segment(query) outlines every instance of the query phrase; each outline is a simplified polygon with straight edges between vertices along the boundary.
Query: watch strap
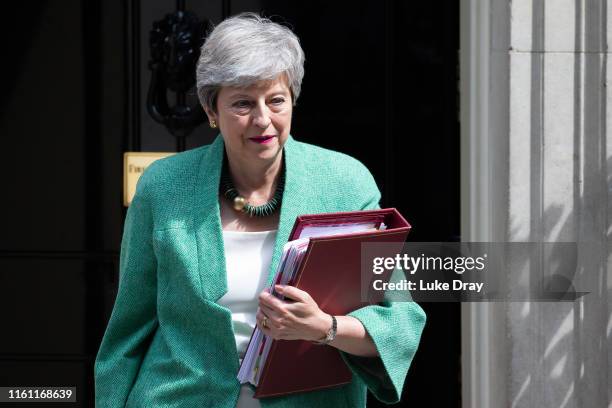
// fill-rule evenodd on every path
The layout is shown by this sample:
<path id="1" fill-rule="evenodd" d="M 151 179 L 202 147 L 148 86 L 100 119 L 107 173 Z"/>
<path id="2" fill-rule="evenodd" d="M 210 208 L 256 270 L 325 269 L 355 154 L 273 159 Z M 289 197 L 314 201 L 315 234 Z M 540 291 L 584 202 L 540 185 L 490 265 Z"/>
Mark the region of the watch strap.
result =
<path id="1" fill-rule="evenodd" d="M 315 340 L 314 344 L 321 345 L 326 345 L 328 344 L 335 339 L 337 331 L 337 320 L 335 316 L 331 315 L 332 319 L 332 325 L 330 329 L 328 331 L 326 335 L 322 340 L 316 341 Z"/>

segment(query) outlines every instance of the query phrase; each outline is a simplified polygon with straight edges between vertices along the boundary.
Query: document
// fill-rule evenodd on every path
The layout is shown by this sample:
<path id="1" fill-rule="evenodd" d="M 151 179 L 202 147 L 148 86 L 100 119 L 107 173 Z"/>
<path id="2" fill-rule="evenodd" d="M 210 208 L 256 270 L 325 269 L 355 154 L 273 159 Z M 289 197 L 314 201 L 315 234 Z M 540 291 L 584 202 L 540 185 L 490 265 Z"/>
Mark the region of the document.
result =
<path id="1" fill-rule="evenodd" d="M 285 298 L 273 290 L 275 284 L 291 285 L 307 291 L 324 311 L 335 314 L 346 313 L 360 306 L 360 293 L 357 285 L 360 278 L 359 258 L 361 241 L 392 240 L 404 241 L 411 227 L 396 210 L 388 209 L 298 216 L 289 240 L 284 246 L 272 285 L 265 290 L 281 299 Z M 330 346 L 319 346 L 302 340 L 286 341 L 277 341 L 265 335 L 256 327 L 253 333 L 237 376 L 241 384 L 250 383 L 257 387 L 255 398 L 312 390 L 343 384 L 350 382 L 351 375 L 336 349 Z M 330 261 L 322 266 L 321 260 Z M 351 293 L 338 293 L 347 290 Z"/>

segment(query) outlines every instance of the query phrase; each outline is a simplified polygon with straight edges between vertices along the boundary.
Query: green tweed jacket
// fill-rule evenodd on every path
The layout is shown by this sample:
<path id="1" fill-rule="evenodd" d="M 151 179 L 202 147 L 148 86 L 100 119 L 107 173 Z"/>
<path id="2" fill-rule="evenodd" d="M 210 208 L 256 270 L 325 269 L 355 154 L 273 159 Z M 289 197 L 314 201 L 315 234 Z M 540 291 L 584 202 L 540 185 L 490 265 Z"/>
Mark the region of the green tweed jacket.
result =
<path id="1" fill-rule="evenodd" d="M 136 193 L 126 217 L 120 257 L 120 277 L 117 298 L 95 362 L 95 407 L 194 407 L 235 408 L 241 386 L 236 378 L 239 367 L 230 310 L 215 303 L 226 293 L 225 261 L 218 198 L 218 190 L 224 143 L 219 135 L 212 144 L 159 160 L 149 167 L 139 180 Z M 415 302 L 397 302 L 364 307 L 349 314 L 361 321 L 376 345 L 381 357 L 367 358 L 340 353 L 353 373 L 352 383 L 341 387 L 260 400 L 262 407 L 334 407 L 366 407 L 366 387 L 380 400 L 387 403 L 397 402 L 400 398 L 406 375 L 417 348 L 425 321 L 425 314 Z M 286 181 L 277 236 L 269 273 L 270 283 L 296 216 L 304 214 L 378 208 L 380 193 L 372 176 L 360 162 L 346 155 L 297 141 L 290 136 L 285 146 Z"/>

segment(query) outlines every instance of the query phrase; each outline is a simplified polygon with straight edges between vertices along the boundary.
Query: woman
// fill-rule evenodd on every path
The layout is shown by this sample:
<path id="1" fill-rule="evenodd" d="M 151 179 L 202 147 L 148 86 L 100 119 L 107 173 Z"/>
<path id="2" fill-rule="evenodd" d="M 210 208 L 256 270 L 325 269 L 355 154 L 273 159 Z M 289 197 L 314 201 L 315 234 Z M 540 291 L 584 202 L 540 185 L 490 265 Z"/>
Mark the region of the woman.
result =
<path id="1" fill-rule="evenodd" d="M 426 316 L 416 302 L 390 303 L 365 307 L 343 316 L 330 316 L 320 309 L 307 293 L 291 286 L 276 289 L 294 301 L 285 303 L 262 290 L 271 282 L 295 218 L 301 214 L 378 208 L 380 193 L 369 171 L 358 161 L 342 154 L 296 141 L 289 135 L 292 111 L 300 92 L 304 57 L 298 39 L 289 29 L 251 13 L 229 18 L 215 28 L 204 43 L 197 69 L 198 95 L 212 127 L 221 130 L 214 143 L 154 162 L 141 177 L 126 219 L 121 251 L 119 292 L 95 363 L 96 405 L 100 407 L 134 406 L 153 407 L 179 406 L 184 407 L 364 407 L 367 386 L 379 400 L 390 403 L 399 401 L 407 371 L 418 344 Z M 275 339 L 319 341 L 337 348 L 354 375 L 351 383 L 342 387 L 256 400 L 250 386 L 239 384 L 236 375 L 250 335 L 255 325 Z"/>

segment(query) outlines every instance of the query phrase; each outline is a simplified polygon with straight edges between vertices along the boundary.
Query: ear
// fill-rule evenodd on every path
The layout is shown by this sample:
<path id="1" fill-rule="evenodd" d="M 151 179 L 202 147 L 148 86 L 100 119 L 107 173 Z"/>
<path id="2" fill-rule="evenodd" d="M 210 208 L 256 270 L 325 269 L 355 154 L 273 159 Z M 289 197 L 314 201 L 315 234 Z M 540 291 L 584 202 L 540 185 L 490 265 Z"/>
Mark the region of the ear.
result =
<path id="1" fill-rule="evenodd" d="M 214 121 L 218 123 L 217 116 L 212 110 L 205 106 L 203 106 L 203 108 L 209 120 L 209 122 L 214 120 Z"/>

